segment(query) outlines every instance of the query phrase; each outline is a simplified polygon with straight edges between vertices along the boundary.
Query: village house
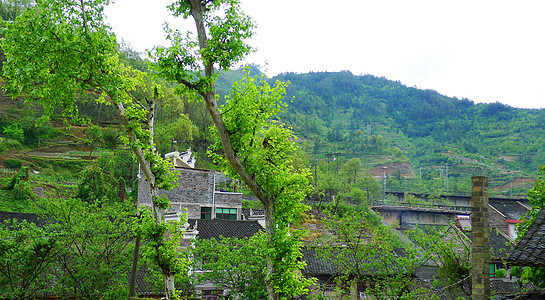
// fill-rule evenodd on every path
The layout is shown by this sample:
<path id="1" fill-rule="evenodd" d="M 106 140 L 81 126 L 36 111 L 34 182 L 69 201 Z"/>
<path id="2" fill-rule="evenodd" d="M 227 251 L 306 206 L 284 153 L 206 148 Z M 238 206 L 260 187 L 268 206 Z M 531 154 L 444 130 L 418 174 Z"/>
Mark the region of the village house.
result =
<path id="1" fill-rule="evenodd" d="M 174 169 L 178 176 L 178 185 L 169 191 L 161 190 L 158 194 L 167 196 L 171 204 L 167 214 L 187 214 L 187 219 L 217 219 L 242 220 L 242 192 L 239 182 L 229 178 L 219 171 L 199 169 L 194 168 L 195 158 L 193 157 L 190 148 L 186 152 L 180 153 L 176 151 L 166 154 L 165 157 L 173 163 Z M 144 176 L 139 176 L 138 191 L 138 204 L 147 207 L 151 207 L 151 195 L 149 190 L 149 186 L 145 180 Z"/>

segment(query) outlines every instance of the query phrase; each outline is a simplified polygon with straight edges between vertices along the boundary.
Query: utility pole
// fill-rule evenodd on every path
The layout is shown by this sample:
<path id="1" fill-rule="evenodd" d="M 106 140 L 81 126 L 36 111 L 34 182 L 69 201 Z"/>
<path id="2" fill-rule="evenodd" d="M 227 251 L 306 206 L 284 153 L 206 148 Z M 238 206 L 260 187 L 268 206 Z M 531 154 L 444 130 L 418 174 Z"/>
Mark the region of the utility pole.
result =
<path id="1" fill-rule="evenodd" d="M 175 151 L 174 150 L 174 144 L 177 144 L 177 142 L 173 136 L 171 143 L 171 152 Z"/>
<path id="2" fill-rule="evenodd" d="M 510 175 L 510 195 L 512 198 L 513 194 L 513 184 L 512 186 L 513 180 L 513 172 L 511 172 Z"/>
<path id="3" fill-rule="evenodd" d="M 384 171 L 388 168 L 384 166 L 382 167 L 383 173 L 383 205 L 385 201 L 386 184 L 386 171 Z"/>
<path id="4" fill-rule="evenodd" d="M 315 181 L 315 187 L 317 187 L 317 169 L 318 159 L 315 159 L 314 177 Z"/>
<path id="5" fill-rule="evenodd" d="M 448 164 L 446 164 L 446 173 L 445 177 L 446 187 L 446 194 L 450 193 L 449 192 L 448 177 Z"/>

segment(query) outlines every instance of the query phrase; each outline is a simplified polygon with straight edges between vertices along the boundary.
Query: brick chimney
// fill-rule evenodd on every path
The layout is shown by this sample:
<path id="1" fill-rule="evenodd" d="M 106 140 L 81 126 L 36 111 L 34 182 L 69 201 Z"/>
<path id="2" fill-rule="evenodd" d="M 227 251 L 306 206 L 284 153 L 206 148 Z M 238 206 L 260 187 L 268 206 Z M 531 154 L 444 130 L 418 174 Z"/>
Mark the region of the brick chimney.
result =
<path id="1" fill-rule="evenodd" d="M 471 262 L 472 266 L 471 272 L 472 284 L 472 299 L 476 300 L 485 299 L 490 299 L 491 295 L 490 288 L 490 248 L 489 239 L 490 235 L 489 230 L 489 218 L 488 205 L 489 201 L 488 188 L 488 178 L 481 176 L 474 176 L 472 179 L 472 211 L 471 215 L 472 237 Z"/>

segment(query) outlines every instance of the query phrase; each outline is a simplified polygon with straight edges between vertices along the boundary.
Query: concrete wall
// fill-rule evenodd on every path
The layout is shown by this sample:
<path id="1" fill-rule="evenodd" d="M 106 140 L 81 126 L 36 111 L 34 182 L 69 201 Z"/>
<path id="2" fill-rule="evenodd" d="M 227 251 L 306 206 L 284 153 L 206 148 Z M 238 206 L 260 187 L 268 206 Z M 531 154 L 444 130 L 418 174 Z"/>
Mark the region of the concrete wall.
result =
<path id="1" fill-rule="evenodd" d="M 406 211 L 401 214 L 401 224 L 410 224 L 433 225 L 449 225 L 454 221 L 451 215 L 439 213 L 423 212 L 418 212 Z"/>

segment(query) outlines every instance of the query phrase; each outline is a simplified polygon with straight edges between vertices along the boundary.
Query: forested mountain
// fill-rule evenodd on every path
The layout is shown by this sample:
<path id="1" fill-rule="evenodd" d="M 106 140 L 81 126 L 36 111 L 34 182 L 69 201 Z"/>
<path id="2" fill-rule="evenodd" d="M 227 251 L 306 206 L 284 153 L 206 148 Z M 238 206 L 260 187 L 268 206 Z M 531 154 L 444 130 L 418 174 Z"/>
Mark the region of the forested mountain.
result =
<path id="1" fill-rule="evenodd" d="M 464 192 L 466 184 L 472 175 L 489 175 L 493 185 L 501 186 L 513 181 L 515 188 L 528 188 L 540 165 L 545 163 L 545 127 L 545 110 L 513 108 L 500 103 L 476 104 L 468 99 L 451 98 L 430 90 L 424 90 L 406 86 L 401 83 L 370 75 L 355 76 L 348 71 L 338 72 L 323 72 L 303 74 L 287 73 L 271 78 L 271 82 L 278 80 L 291 82 L 285 95 L 290 107 L 281 117 L 284 122 L 293 127 L 300 139 L 305 150 L 314 159 L 325 160 L 327 154 L 338 153 L 345 159 L 360 158 L 369 169 L 394 162 L 412 163 L 413 172 L 396 168 L 389 171 L 391 176 L 412 178 L 421 176 L 425 178 L 441 177 L 443 172 L 448 172 L 452 190 L 456 191 L 456 184 L 460 185 L 459 192 Z M 239 70 L 224 75 L 220 82 L 220 87 L 226 87 L 243 71 Z M 393 187 L 402 188 L 402 183 L 394 183 Z M 258 73 L 254 66 L 253 73 Z"/>

